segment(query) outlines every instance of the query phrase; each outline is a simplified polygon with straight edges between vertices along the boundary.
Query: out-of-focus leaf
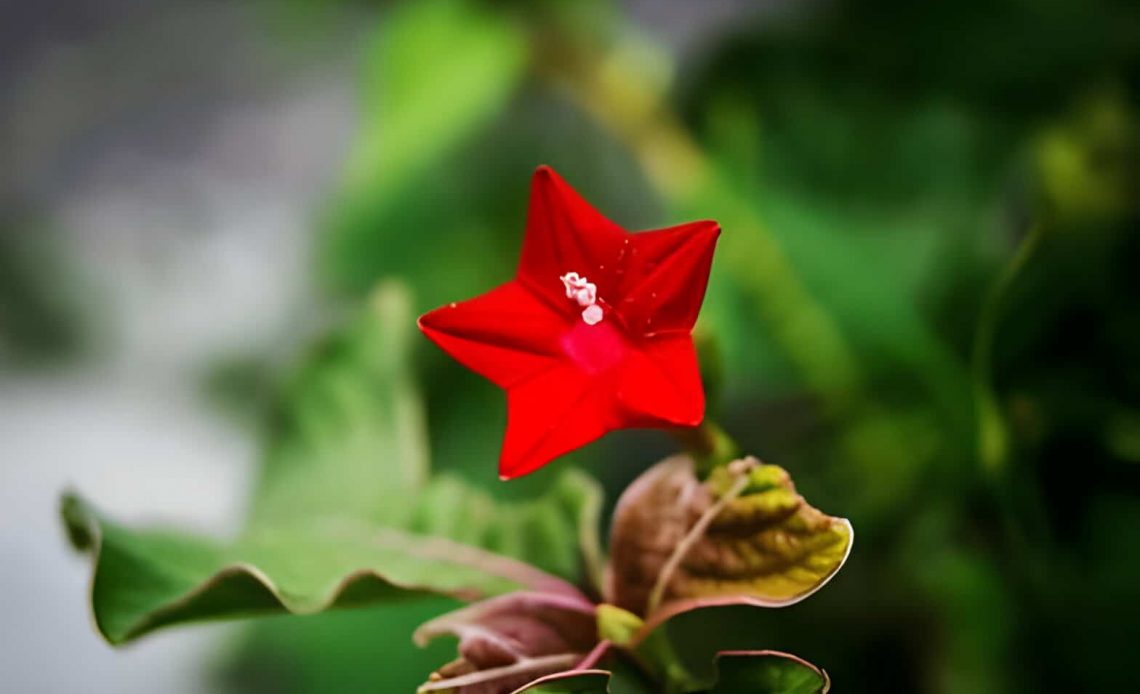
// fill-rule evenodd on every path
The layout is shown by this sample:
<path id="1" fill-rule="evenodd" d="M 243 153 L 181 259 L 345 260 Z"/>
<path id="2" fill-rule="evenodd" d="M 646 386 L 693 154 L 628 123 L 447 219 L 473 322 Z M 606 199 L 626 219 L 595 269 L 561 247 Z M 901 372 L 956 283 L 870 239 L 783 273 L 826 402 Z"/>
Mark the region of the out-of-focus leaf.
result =
<path id="1" fill-rule="evenodd" d="M 725 235 L 725 269 L 733 288 L 750 301 L 758 328 L 727 333 L 726 352 L 741 371 L 750 369 L 751 344 L 758 329 L 785 356 L 801 383 L 822 407 L 827 419 L 835 424 L 837 449 L 826 453 L 832 461 L 845 461 L 854 494 L 853 511 L 872 518 L 887 515 L 886 487 L 867 484 L 869 480 L 887 479 L 894 498 L 908 496 L 933 462 L 942 462 L 943 471 L 973 451 L 972 385 L 965 365 L 915 297 L 931 291 L 960 260 L 964 247 L 978 246 L 985 231 L 996 228 L 989 202 L 956 190 L 937 190 L 916 202 L 873 205 L 838 204 L 779 181 L 763 167 L 730 176 L 729 167 L 717 161 L 718 181 L 700 192 L 694 204 L 715 204 L 724 211 Z M 796 445 L 800 456 L 807 446 Z M 930 209 L 946 210 L 932 216 Z M 742 119 L 756 128 L 754 119 Z"/>
<path id="2" fill-rule="evenodd" d="M 708 604 L 721 604 L 721 600 L 772 607 L 794 604 L 817 590 L 839 570 L 851 550 L 853 531 L 848 520 L 829 516 L 812 507 L 797 493 L 788 474 L 777 466 L 759 465 L 752 469 L 742 493 L 714 514 L 702 535 L 693 539 L 689 533 L 727 491 L 729 471 L 719 467 L 705 484 L 697 480 L 690 458 L 678 455 L 654 466 L 630 486 L 617 503 L 611 534 L 611 571 L 608 600 L 639 615 L 650 611 L 644 630 L 646 634 L 672 615 Z M 682 542 L 690 543 L 668 576 L 661 575 Z M 661 609 L 652 604 L 654 590 L 660 590 Z"/>
<path id="3" fill-rule="evenodd" d="M 359 182 L 369 186 L 375 179 L 392 184 L 439 157 L 502 108 L 525 69 L 526 38 L 506 17 L 482 10 L 477 4 L 460 0 L 430 0 L 399 6 L 381 22 L 366 63 L 362 105 L 365 128 L 349 168 L 349 186 Z"/>
<path id="4" fill-rule="evenodd" d="M 330 343 L 289 390 L 272 437 L 250 524 L 237 540 L 225 542 L 158 529 L 133 530 L 103 518 L 76 495 L 64 498 L 64 519 L 75 546 L 91 551 L 95 560 L 92 600 L 96 623 L 109 642 L 123 642 L 170 623 L 278 611 L 311 614 L 333 606 L 358 605 L 390 598 L 406 590 L 441 593 L 467 599 L 527 588 L 578 594 L 569 583 L 511 557 L 526 559 L 569 577 L 578 576 L 576 543 L 597 506 L 597 486 L 581 473 L 567 472 L 544 498 L 502 506 L 450 479 L 424 488 L 427 465 L 420 403 L 406 366 L 408 336 L 413 325 L 405 292 L 391 286 L 380 289 L 365 316 L 340 340 Z"/>
<path id="5" fill-rule="evenodd" d="M 968 410 L 971 395 L 965 363 L 953 353 L 914 299 L 935 278 L 943 277 L 950 249 L 939 241 L 951 232 L 960 237 L 968 230 L 977 238 L 993 224 L 986 203 L 959 191 L 936 188 L 918 202 L 856 206 L 835 202 L 782 182 L 759 162 L 745 173 L 733 173 L 730 165 L 717 160 L 720 177 L 693 204 L 715 204 L 727 229 L 737 229 L 737 234 L 724 234 L 725 268 L 743 295 L 752 297 L 773 340 L 796 366 L 805 384 L 834 409 L 847 410 L 868 396 L 877 382 L 897 383 L 901 369 L 911 374 L 912 396 L 934 403 L 942 423 L 963 438 L 971 433 L 972 421 L 962 413 Z M 742 123 L 737 130 L 758 129 L 754 113 L 734 113 L 731 119 Z M 750 331 L 735 338 L 752 341 Z M 944 211 L 931 216 L 931 208 Z"/>
<path id="6" fill-rule="evenodd" d="M 553 480 L 542 495 L 527 500 L 497 501 L 488 493 L 451 476 L 439 476 L 425 489 L 407 527 L 418 534 L 446 537 L 500 554 L 523 559 L 530 564 L 556 575 L 573 579 L 594 572 L 589 564 L 601 561 L 597 544 L 601 491 L 599 485 L 585 473 L 570 468 L 563 471 Z"/>
<path id="7" fill-rule="evenodd" d="M 399 5 L 380 23 L 366 60 L 363 90 L 362 129 L 350 160 L 342 193 L 336 197 L 330 211 L 327 258 L 337 279 L 356 290 L 368 284 L 375 259 L 355 256 L 363 245 L 359 237 L 375 235 L 376 230 L 355 222 L 361 219 L 392 221 L 391 209 L 408 196 L 416 196 L 433 167 L 504 108 L 526 69 L 526 38 L 506 16 L 485 11 L 473 3 L 456 0 L 430 0 Z M 388 230 L 389 235 L 415 233 L 408 228 Z"/>
<path id="8" fill-rule="evenodd" d="M 255 620 L 242 630 L 234 652 L 227 653 L 217 678 L 222 691 L 232 694 L 302 694 L 332 692 L 369 692 L 373 691 L 412 692 L 435 667 L 453 657 L 454 645 L 442 640 L 423 649 L 415 648 L 409 636 L 419 624 L 459 606 L 458 601 L 442 598 L 426 598 L 413 601 L 387 602 L 357 609 L 333 610 L 316 615 L 297 618 Z"/>
<path id="9" fill-rule="evenodd" d="M 507 280 L 516 265 L 525 220 L 529 179 L 537 165 L 547 163 L 584 185 L 579 191 L 627 228 L 649 227 L 659 222 L 659 204 L 630 154 L 607 131 L 591 121 L 558 91 L 527 81 L 495 121 L 474 131 L 405 189 L 397 189 L 376 178 L 358 195 L 360 201 L 333 205 L 324 230 L 323 267 L 331 285 L 356 294 L 365 290 L 379 277 L 397 273 L 412 284 L 423 310 L 461 296 L 473 294 Z"/>
<path id="10" fill-rule="evenodd" d="M 323 344 L 282 395 L 282 404 L 273 421 L 249 520 L 250 528 L 278 528 L 321 518 L 342 518 L 379 523 L 401 523 L 409 516 L 415 496 L 427 479 L 429 463 L 423 409 L 409 369 L 414 335 L 410 297 L 399 285 L 386 285 L 375 292 L 364 316 L 348 326 L 344 334 Z"/>
<path id="11" fill-rule="evenodd" d="M 820 58 L 869 28 L 858 13 L 851 23 L 820 19 L 806 35 L 779 27 L 722 45 L 707 67 L 715 69 L 691 81 L 693 119 L 721 179 L 700 197 L 718 201 L 736 220 L 721 220 L 738 234 L 726 234 L 722 244 L 733 283 L 756 302 L 763 329 L 795 365 L 805 383 L 834 414 L 854 419 L 877 407 L 893 418 L 898 402 L 908 414 L 924 407 L 944 434 L 945 462 L 972 454 L 972 397 L 966 365 L 947 339 L 947 321 L 962 327 L 952 339 L 967 345 L 976 301 L 963 299 L 952 317 L 933 315 L 952 283 L 961 283 L 963 263 L 975 266 L 1002 231 L 998 208 L 1007 161 L 992 154 L 1013 142 L 999 120 L 978 118 L 962 101 L 935 98 L 898 103 L 895 89 L 884 90 L 874 81 L 857 88 Z M 842 458 L 855 459 L 863 479 L 889 476 L 883 461 L 906 459 L 908 467 L 921 469 L 934 457 L 912 455 L 902 431 L 879 440 L 885 455 L 871 458 L 849 442 Z M 751 354 L 755 329 L 731 335 L 730 354 Z M 861 68 L 868 54 L 859 49 L 853 63 Z"/>
<path id="12" fill-rule="evenodd" d="M 1134 192 L 1138 177 L 1132 164 L 1140 153 L 1140 115 L 1120 89 L 1102 90 L 1086 98 L 1062 121 L 1045 130 L 1035 144 L 1034 158 L 1041 189 L 1055 218 L 1062 224 L 1104 223 L 1126 218 L 1134 208 Z"/>
<path id="13" fill-rule="evenodd" d="M 716 664 L 718 678 L 715 685 L 708 690 L 708 694 L 735 694 L 745 692 L 756 694 L 825 694 L 830 688 L 828 677 L 824 671 L 797 657 L 774 651 L 742 652 L 723 652 L 717 655 Z"/>
<path id="14" fill-rule="evenodd" d="M 63 260 L 52 235 L 41 228 L 42 224 L 11 214 L 0 222 L 0 365 L 8 361 L 21 364 L 49 361 L 54 358 L 71 356 L 84 346 L 88 326 L 84 324 L 73 279 L 76 274 Z"/>

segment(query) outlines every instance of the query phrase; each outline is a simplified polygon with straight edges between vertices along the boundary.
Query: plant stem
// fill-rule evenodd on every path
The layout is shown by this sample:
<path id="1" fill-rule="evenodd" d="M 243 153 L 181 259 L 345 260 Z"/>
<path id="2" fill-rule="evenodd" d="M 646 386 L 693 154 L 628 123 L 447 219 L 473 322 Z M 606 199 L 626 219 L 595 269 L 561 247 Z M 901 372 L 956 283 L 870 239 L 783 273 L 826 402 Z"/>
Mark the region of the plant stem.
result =
<path id="1" fill-rule="evenodd" d="M 703 480 L 717 467 L 726 464 L 739 457 L 740 449 L 734 440 L 718 425 L 706 418 L 699 426 L 687 428 L 676 428 L 670 431 L 694 461 L 697 477 Z"/>
<path id="2" fill-rule="evenodd" d="M 1015 281 L 1041 242 L 1043 235 L 1043 224 L 1033 224 L 1019 244 L 1013 256 L 989 288 L 983 301 L 973 347 L 972 362 L 973 382 L 977 411 L 978 454 L 986 471 L 995 472 L 1004 467 L 1008 453 L 1008 433 L 991 378 L 993 346 L 1005 299 Z"/>

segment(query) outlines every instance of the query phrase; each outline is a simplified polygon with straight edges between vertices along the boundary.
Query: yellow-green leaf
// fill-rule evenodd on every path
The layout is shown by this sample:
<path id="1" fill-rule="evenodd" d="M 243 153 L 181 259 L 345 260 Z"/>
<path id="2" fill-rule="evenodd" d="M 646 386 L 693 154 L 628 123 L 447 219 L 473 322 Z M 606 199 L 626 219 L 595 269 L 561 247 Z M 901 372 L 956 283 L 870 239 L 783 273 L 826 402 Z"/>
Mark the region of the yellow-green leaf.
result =
<path id="1" fill-rule="evenodd" d="M 850 550 L 854 533 L 848 520 L 829 516 L 808 504 L 797 492 L 788 474 L 778 466 L 753 464 L 746 480 L 737 480 L 728 468 L 720 468 L 704 483 L 695 476 L 691 459 L 679 455 L 657 464 L 632 484 L 618 502 L 611 533 L 611 577 L 608 600 L 639 615 L 656 612 L 650 598 L 656 587 L 662 612 L 683 609 L 687 600 L 714 601 L 718 599 L 776 607 L 796 603 L 820 588 L 840 569 Z M 718 506 L 718 499 L 739 481 L 738 496 Z"/>

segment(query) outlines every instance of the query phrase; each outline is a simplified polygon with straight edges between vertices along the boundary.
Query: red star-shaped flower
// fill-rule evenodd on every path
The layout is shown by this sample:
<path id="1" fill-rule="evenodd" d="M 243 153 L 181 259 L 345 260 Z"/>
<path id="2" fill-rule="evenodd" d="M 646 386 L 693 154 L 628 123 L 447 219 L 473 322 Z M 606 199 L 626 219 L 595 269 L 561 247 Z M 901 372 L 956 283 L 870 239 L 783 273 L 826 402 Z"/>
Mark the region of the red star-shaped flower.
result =
<path id="1" fill-rule="evenodd" d="M 420 330 L 455 359 L 508 391 L 508 424 L 500 459 L 500 475 L 504 480 L 528 474 L 557 457 L 622 427 L 696 426 L 703 419 L 705 402 L 691 333 L 704 297 L 719 225 L 709 220 L 631 234 L 598 213 L 549 167 L 542 166 L 534 174 L 524 242 L 516 278 L 485 294 L 426 313 L 419 320 Z"/>

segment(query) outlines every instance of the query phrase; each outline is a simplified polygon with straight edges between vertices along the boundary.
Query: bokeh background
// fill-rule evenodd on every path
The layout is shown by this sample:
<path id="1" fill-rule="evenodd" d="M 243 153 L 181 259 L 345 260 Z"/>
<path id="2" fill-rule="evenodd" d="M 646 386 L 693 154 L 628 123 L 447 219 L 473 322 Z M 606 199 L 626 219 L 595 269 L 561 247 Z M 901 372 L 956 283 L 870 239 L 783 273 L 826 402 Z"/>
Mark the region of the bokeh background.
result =
<path id="1" fill-rule="evenodd" d="M 166 518 L 221 534 L 238 524 L 255 470 L 268 403 L 305 346 L 352 313 L 379 277 L 402 277 L 423 309 L 481 292 L 514 272 L 532 168 L 548 162 L 611 218 L 632 229 L 714 217 L 724 228 L 700 327 L 717 418 L 751 451 L 788 469 L 815 506 L 852 519 L 858 536 L 849 564 L 822 592 L 796 607 L 724 619 L 715 632 L 730 645 L 788 649 L 828 669 L 841 692 L 1131 691 L 1140 625 L 1140 5 L 1125 1 L 727 0 L 324 2 L 51 0 L 0 9 L 0 670 L 6 692 L 254 692 L 407 691 L 448 654 L 413 648 L 410 627 L 443 606 L 428 604 L 168 631 L 119 651 L 100 642 L 87 617 L 85 561 L 69 552 L 55 516 L 58 492 L 74 485 L 123 519 Z M 505 486 L 493 476 L 505 410 L 500 393 L 423 342 L 418 366 L 428 400 L 434 463 L 508 497 L 533 495 L 552 479 L 544 472 Z M 621 432 L 570 456 L 604 481 L 610 502 L 639 471 L 672 449 L 660 432 Z"/>

